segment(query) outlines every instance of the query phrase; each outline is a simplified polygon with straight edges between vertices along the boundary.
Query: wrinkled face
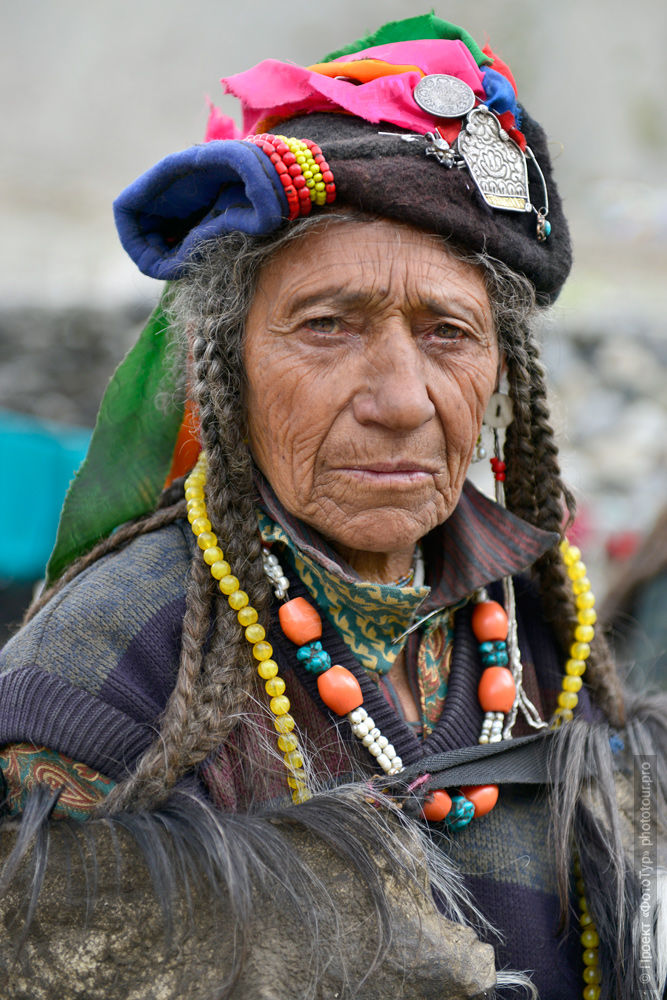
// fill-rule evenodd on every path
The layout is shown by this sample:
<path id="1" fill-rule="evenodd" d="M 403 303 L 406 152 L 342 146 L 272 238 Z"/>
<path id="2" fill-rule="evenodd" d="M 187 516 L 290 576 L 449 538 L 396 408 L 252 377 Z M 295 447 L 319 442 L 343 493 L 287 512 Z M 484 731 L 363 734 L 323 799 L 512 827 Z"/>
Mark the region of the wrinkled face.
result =
<path id="1" fill-rule="evenodd" d="M 496 385 L 499 355 L 485 284 L 477 269 L 450 256 L 433 236 L 385 221 L 362 223 L 349 220 L 309 234 L 283 251 L 262 271 L 246 328 L 245 361 L 250 446 L 256 461 L 285 507 L 341 548 L 381 554 L 408 548 L 451 514 L 458 500 L 486 405 Z"/>

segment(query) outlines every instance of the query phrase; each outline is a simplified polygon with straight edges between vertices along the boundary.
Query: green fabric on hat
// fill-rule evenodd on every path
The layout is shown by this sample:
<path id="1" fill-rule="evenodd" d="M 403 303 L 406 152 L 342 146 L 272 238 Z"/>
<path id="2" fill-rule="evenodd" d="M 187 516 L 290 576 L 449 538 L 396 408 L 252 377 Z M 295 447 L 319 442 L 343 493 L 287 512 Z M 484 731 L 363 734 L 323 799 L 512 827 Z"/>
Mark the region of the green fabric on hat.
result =
<path id="1" fill-rule="evenodd" d="M 386 23 L 374 32 L 327 55 L 320 62 L 327 62 L 372 47 L 396 42 L 435 39 L 461 40 L 467 47 L 478 65 L 490 64 L 491 60 L 482 50 L 469 33 L 462 28 L 441 19 L 432 12 L 431 13 Z"/>
<path id="2" fill-rule="evenodd" d="M 185 348 L 171 330 L 161 304 L 154 311 L 136 343 L 115 371 L 104 394 L 88 452 L 66 495 L 54 547 L 46 571 L 47 585 L 58 578 L 68 565 L 121 524 L 153 509 L 169 472 L 177 435 L 183 418 L 184 402 L 180 386 L 185 364 Z"/>

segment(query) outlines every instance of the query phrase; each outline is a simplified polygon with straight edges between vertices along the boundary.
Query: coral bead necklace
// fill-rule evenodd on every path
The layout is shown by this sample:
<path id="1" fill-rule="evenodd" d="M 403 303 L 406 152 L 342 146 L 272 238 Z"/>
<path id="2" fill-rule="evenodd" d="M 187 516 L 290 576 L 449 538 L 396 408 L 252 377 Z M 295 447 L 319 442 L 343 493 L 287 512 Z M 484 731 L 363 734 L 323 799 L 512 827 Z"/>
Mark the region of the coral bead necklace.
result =
<path id="1" fill-rule="evenodd" d="M 288 775 L 287 779 L 294 803 L 306 802 L 311 796 L 288 697 L 264 629 L 224 555 L 207 514 L 205 495 L 207 460 L 203 451 L 184 485 L 188 519 L 206 564 L 241 625 L 267 692 L 278 744 Z M 297 658 L 306 669 L 316 674 L 321 700 L 337 715 L 346 716 L 353 732 L 388 776 L 402 772 L 403 761 L 363 707 L 363 695 L 357 678 L 343 666 L 333 663 L 321 644 L 322 622 L 318 611 L 302 596 L 286 601 L 289 585 L 276 557 L 264 549 L 264 569 L 277 597 L 284 602 L 279 609 L 280 625 L 285 635 L 298 647 Z M 493 743 L 503 739 L 504 716 L 514 710 L 518 696 L 517 684 L 509 665 L 507 642 L 510 625 L 505 609 L 481 590 L 476 593 L 471 626 L 478 642 L 483 669 L 477 695 L 485 715 L 479 743 Z M 559 725 L 572 719 L 590 650 L 596 618 L 594 598 L 579 549 L 563 539 L 560 548 L 575 595 L 578 620 L 552 725 Z M 455 796 L 442 789 L 432 792 L 421 807 L 424 818 L 432 822 L 445 822 L 454 831 L 493 809 L 498 797 L 498 787 L 490 785 L 461 788 Z M 587 905 L 578 861 L 575 866 L 582 928 L 584 1000 L 599 1000 L 601 975 L 598 958 L 599 938 Z"/>

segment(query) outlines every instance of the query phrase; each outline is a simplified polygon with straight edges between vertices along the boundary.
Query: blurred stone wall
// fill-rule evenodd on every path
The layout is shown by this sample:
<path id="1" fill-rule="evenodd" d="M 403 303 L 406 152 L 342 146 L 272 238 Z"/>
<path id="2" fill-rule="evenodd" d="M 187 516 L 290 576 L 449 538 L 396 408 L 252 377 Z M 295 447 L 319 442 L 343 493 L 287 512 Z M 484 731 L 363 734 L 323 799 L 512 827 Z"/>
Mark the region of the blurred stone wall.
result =
<path id="1" fill-rule="evenodd" d="M 90 426 L 103 385 L 159 293 L 154 283 L 135 272 L 116 241 L 110 210 L 111 199 L 132 179 L 165 154 L 201 139 L 206 122 L 206 93 L 231 114 L 236 103 L 222 95 L 217 79 L 271 55 L 307 63 L 385 20 L 419 13 L 412 0 L 342 0 L 290 10 L 265 0 L 244 5 L 218 0 L 115 0 L 113 4 L 91 4 L 81 0 L 24 0 L 0 9 L 0 106 L 3 130 L 0 176 L 0 405 L 52 419 Z M 562 438 L 564 467 L 581 500 L 589 548 L 599 557 L 609 534 L 630 526 L 640 532 L 651 522 L 665 497 L 667 421 L 665 401 L 667 218 L 667 116 L 665 111 L 667 7 L 661 0 L 638 0 L 630 7 L 619 0 L 561 0 L 555 5 L 536 0 L 477 1 L 451 0 L 435 12 L 467 27 L 482 43 L 488 40 L 513 68 L 523 101 L 547 128 L 575 241 L 576 269 L 545 333 L 545 356 L 554 393 L 554 417 Z"/>

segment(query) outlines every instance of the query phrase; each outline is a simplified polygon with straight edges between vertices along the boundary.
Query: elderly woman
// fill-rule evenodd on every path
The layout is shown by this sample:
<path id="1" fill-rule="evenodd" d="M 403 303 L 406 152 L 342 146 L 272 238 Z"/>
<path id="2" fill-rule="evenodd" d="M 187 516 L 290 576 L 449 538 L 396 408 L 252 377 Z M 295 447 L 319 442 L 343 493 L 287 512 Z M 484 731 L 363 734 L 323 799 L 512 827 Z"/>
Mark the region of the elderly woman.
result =
<path id="1" fill-rule="evenodd" d="M 170 282 L 159 308 L 107 391 L 89 456 L 67 499 L 46 591 L 4 653 L 0 742 L 7 792 L 7 884 L 14 884 L 35 835 L 34 880 L 25 932 L 34 962 L 44 956 L 30 921 L 39 888 L 55 915 L 67 839 L 97 853 L 102 878 L 115 865 L 108 832 L 126 865 L 138 850 L 163 888 L 163 905 L 180 916 L 197 867 L 209 877 L 198 890 L 213 909 L 224 895 L 244 938 L 244 955 L 210 945 L 221 929 L 199 926 L 201 953 L 188 989 L 141 978 L 133 945 L 134 972 L 112 994 L 106 958 L 93 959 L 87 995 L 214 996 L 471 996 L 522 978 L 502 970 L 527 969 L 542 998 L 650 996 L 660 987 L 650 907 L 645 938 L 639 941 L 639 887 L 616 797 L 627 797 L 630 752 L 653 762 L 664 737 L 664 719 L 647 703 L 628 711 L 605 647 L 594 633 L 595 603 L 580 555 L 561 535 L 574 506 L 561 479 L 532 319 L 558 295 L 571 265 L 570 243 L 541 128 L 519 105 L 509 67 L 461 29 L 430 15 L 390 24 L 306 69 L 270 60 L 223 83 L 244 105 L 243 139 L 214 111 L 205 144 L 168 157 L 126 190 L 114 206 L 122 243 L 144 272 Z M 490 451 L 496 503 L 466 481 L 470 464 Z M 124 930 L 148 920 L 136 901 L 117 912 Z M 130 879 L 148 897 L 138 861 Z M 46 866 L 45 830 L 58 849 Z M 125 945 L 96 927 L 107 949 Z M 273 950 L 263 973 L 260 936 Z M 156 948 L 147 922 L 143 952 Z M 53 966 L 64 944 L 45 949 Z"/>

